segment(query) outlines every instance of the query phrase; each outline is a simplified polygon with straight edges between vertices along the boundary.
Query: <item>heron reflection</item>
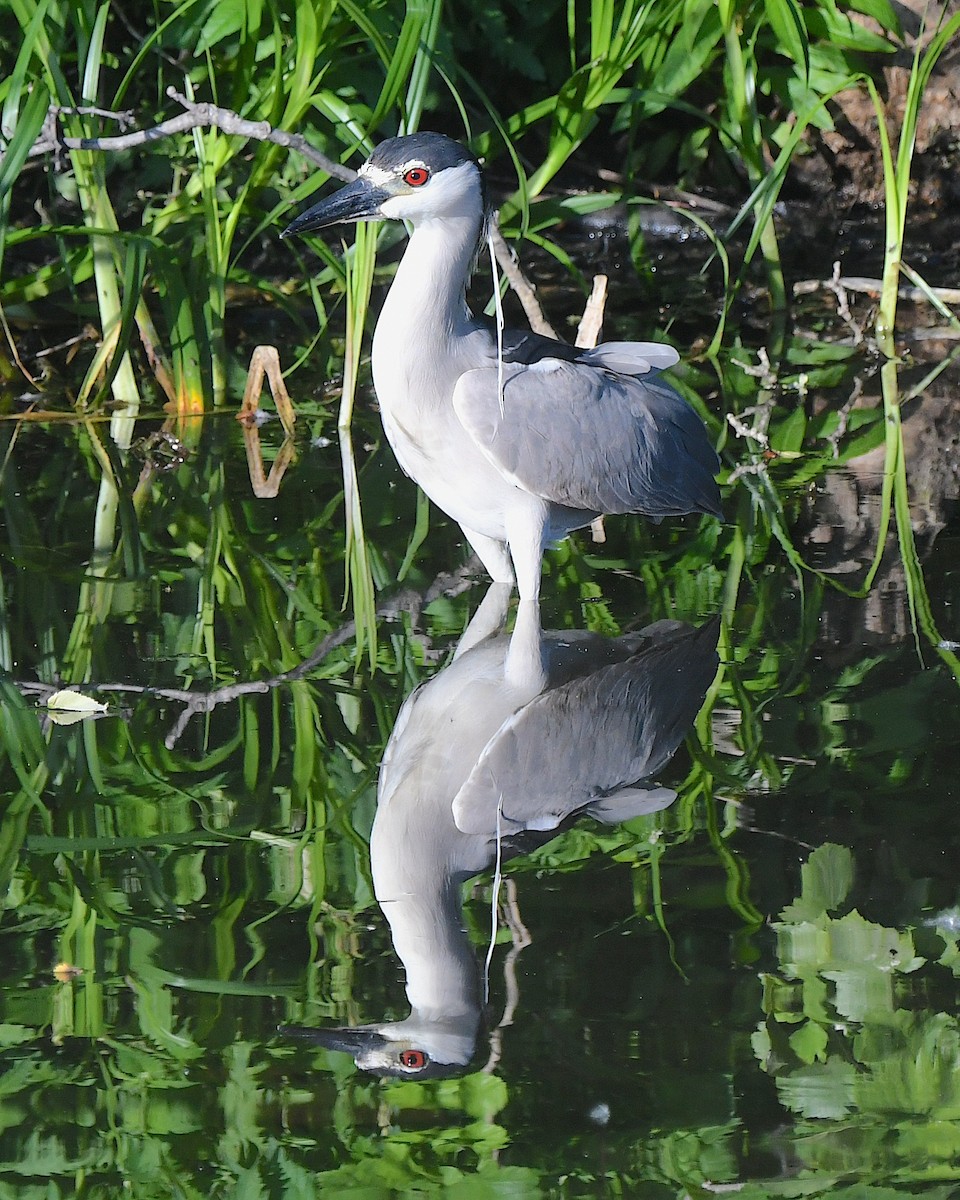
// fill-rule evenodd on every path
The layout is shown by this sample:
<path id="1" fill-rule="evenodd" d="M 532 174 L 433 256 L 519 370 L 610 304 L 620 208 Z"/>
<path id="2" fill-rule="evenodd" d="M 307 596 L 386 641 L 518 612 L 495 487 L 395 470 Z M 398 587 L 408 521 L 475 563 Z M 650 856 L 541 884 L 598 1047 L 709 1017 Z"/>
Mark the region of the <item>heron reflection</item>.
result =
<path id="1" fill-rule="evenodd" d="M 527 680 L 504 676 L 509 639 L 502 631 L 510 585 L 494 584 L 464 635 L 451 664 L 414 691 L 403 704 L 382 762 L 370 851 L 375 894 L 390 927 L 395 950 L 405 969 L 410 1014 L 405 1020 L 334 1029 L 287 1027 L 285 1032 L 353 1055 L 358 1066 L 376 1074 L 420 1078 L 458 1073 L 471 1061 L 477 1044 L 482 1008 L 479 965 L 463 926 L 462 884 L 492 865 L 499 845 L 504 857 L 546 842 L 573 818 L 585 815 L 609 825 L 665 808 L 676 794 L 654 782 L 697 714 L 717 666 L 717 621 L 699 628 L 661 620 L 640 632 L 611 639 L 584 631 L 538 632 L 539 652 L 521 656 L 536 666 Z"/>

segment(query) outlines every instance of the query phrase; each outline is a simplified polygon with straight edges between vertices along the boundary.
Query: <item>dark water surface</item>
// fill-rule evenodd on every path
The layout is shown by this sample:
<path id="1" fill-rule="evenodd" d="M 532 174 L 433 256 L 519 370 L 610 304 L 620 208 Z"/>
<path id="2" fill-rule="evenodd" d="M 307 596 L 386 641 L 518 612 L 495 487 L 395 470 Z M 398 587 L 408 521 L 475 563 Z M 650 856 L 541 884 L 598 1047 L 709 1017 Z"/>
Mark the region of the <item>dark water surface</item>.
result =
<path id="1" fill-rule="evenodd" d="M 252 496 L 240 426 L 228 414 L 171 430 L 187 457 L 169 464 L 156 444 L 112 461 L 121 483 L 117 554 L 91 554 L 105 425 L 7 422 L 0 426 L 0 696 L 3 822 L 0 837 L 0 1196 L 281 1196 L 953 1196 L 960 1188 L 960 710 L 956 648 L 960 594 L 955 367 L 903 404 L 912 536 L 894 517 L 873 584 L 859 595 L 883 526 L 884 425 L 876 365 L 865 352 L 810 334 L 822 318 L 811 308 L 788 339 L 777 386 L 760 389 L 756 351 L 733 345 L 719 363 L 688 368 L 682 379 L 704 402 L 724 451 L 726 522 L 609 520 L 603 545 L 581 532 L 549 557 L 543 585 L 543 625 L 586 649 L 544 698 L 510 700 L 454 648 L 488 587 L 469 567 L 459 530 L 423 507 L 394 464 L 367 398 L 354 433 L 371 573 L 381 606 L 374 670 L 342 610 L 345 547 L 340 456 L 329 401 L 297 376 L 297 456 L 273 501 Z M 487 847 L 501 788 L 503 818 L 541 791 L 562 807 L 562 778 L 600 778 L 622 750 L 625 723 L 651 762 L 685 739 L 654 777 L 677 797 L 579 821 L 509 861 L 495 890 Z M 414 1050 L 444 1022 L 474 1046 L 471 1062 L 444 1078 L 384 1077 L 288 1030 L 403 1021 L 410 1012 L 398 950 L 439 1008 L 403 1045 Z M 402 703 L 419 683 L 436 707 L 401 724 L 392 756 L 394 778 L 419 787 L 373 858 L 397 894 L 432 897 L 397 948 L 375 897 L 369 844 L 380 764 Z M 665 620 L 708 628 L 696 653 L 643 661 L 624 684 L 581 630 L 612 640 Z M 487 805 L 480 834 L 458 832 L 436 783 L 461 785 L 501 717 L 517 715 L 515 737 L 472 796 Z M 45 703 L 59 685 L 106 703 L 106 712 L 70 725 L 51 721 Z M 716 414 L 733 410 L 749 426 L 760 407 L 769 441 L 740 439 Z M 495 895 L 500 915 L 485 1004 L 479 991 Z M 688 292 L 673 301 L 681 328 L 710 324 Z M 931 361 L 900 370 L 903 396 L 930 371 Z M 481 873 L 464 887 L 466 940 L 459 941 L 459 877 Z M 280 443 L 271 424 L 261 431 L 270 455 Z M 131 501 L 144 464 L 155 468 Z"/>

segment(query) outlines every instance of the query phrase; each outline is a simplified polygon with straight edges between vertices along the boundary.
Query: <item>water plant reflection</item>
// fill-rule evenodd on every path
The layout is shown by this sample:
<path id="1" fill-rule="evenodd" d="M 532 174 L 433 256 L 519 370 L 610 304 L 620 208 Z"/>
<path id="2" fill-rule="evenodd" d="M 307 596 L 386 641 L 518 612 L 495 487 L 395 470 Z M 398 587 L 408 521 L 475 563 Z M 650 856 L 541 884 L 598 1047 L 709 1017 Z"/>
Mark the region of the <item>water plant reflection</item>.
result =
<path id="1" fill-rule="evenodd" d="M 863 917 L 854 902 L 869 902 L 861 877 L 869 872 L 868 857 L 859 865 L 848 847 L 828 842 L 815 850 L 802 869 L 801 892 L 772 925 L 777 935 L 777 968 L 763 975 L 763 1019 L 752 1036 L 752 1045 L 760 1065 L 774 1079 L 780 1103 L 798 1118 L 785 1136 L 783 1129 L 771 1133 L 771 1149 L 788 1154 L 801 1177 L 819 1173 L 855 1179 L 864 1187 L 888 1178 L 934 1181 L 953 1180 L 958 1139 L 960 1036 L 952 977 L 958 976 L 956 908 L 935 911 L 907 930 Z"/>
<path id="2" fill-rule="evenodd" d="M 609 825 L 660 810 L 673 802 L 677 793 L 652 781 L 672 756 L 698 711 L 717 669 L 717 620 L 698 628 L 662 620 L 638 633 L 608 639 L 582 630 L 532 635 L 540 644 L 517 657 L 544 666 L 519 679 L 504 671 L 510 639 L 502 633 L 510 586 L 494 583 L 465 632 L 451 664 L 411 694 L 403 706 L 385 752 L 379 780 L 377 813 L 371 836 L 371 862 L 376 897 L 389 924 L 395 949 L 405 968 L 410 1016 L 401 1021 L 325 1030 L 289 1026 L 285 1031 L 353 1055 L 358 1066 L 380 1074 L 420 1078 L 460 1072 L 474 1057 L 481 1023 L 481 987 L 475 954 L 463 927 L 461 884 L 504 856 L 519 853 L 555 836 L 562 825 L 583 814 Z"/>

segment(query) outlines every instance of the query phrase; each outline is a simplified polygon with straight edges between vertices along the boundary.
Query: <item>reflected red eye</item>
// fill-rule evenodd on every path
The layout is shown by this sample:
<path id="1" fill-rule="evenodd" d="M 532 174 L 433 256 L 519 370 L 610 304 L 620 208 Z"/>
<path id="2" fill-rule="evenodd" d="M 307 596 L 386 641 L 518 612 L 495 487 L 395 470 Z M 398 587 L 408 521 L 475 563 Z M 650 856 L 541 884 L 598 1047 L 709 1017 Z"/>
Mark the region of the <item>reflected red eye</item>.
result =
<path id="1" fill-rule="evenodd" d="M 411 1069 L 420 1069 L 427 1065 L 428 1057 L 423 1051 L 417 1050 L 405 1050 L 400 1053 L 399 1058 L 400 1063 L 405 1067 Z"/>
<path id="2" fill-rule="evenodd" d="M 430 177 L 430 173 L 428 169 L 424 167 L 413 167 L 406 171 L 403 176 L 404 181 L 410 186 L 415 188 L 423 186 L 427 182 Z"/>

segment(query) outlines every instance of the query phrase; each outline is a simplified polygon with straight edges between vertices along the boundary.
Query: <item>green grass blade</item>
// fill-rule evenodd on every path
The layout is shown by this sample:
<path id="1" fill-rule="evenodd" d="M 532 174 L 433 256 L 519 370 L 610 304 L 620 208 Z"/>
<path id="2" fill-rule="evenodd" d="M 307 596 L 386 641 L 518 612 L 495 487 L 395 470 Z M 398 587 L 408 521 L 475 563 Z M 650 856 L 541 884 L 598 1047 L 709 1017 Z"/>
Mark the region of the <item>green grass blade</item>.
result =
<path id="1" fill-rule="evenodd" d="M 896 423 L 898 435 L 898 450 L 893 465 L 894 514 L 912 624 L 919 651 L 919 637 L 921 633 L 937 651 L 956 679 L 960 682 L 960 660 L 952 649 L 947 648 L 936 626 L 914 537 L 901 425 L 898 419 Z M 899 414 L 900 402 L 896 361 L 891 359 L 880 368 L 885 410 Z"/>
<path id="2" fill-rule="evenodd" d="M 808 33 L 800 7 L 792 0 L 764 0 L 764 10 L 777 39 L 778 45 L 802 69 L 805 80 L 810 78 L 810 50 Z"/>
<path id="3" fill-rule="evenodd" d="M 100 70 L 103 64 L 103 46 L 107 20 L 109 13 L 109 3 L 99 6 L 86 50 L 81 90 L 81 100 L 90 103 L 96 103 L 99 91 Z"/>
<path id="4" fill-rule="evenodd" d="M 427 96 L 433 64 L 433 56 L 440 29 L 443 7 L 442 0 L 428 0 L 421 6 L 423 10 L 420 16 L 420 39 L 410 72 L 405 104 L 405 112 L 400 132 L 413 132 L 418 128 Z"/>
<path id="5" fill-rule="evenodd" d="M 385 80 L 368 126 L 371 130 L 377 128 L 388 114 L 396 107 L 404 90 L 408 86 L 415 61 L 420 51 L 421 35 L 431 7 L 430 0 L 407 0 L 405 15 L 396 44 L 391 55 Z M 404 114 L 403 128 L 408 132 L 415 127 L 415 121 L 411 124 L 408 114 Z"/>
<path id="6" fill-rule="evenodd" d="M 373 278 L 378 225 L 360 223 L 357 228 L 353 252 L 346 257 L 347 322 L 343 390 L 338 421 L 346 516 L 347 562 L 346 594 L 352 598 L 356 624 L 357 654 L 361 655 L 365 647 L 368 651 L 371 668 L 375 667 L 377 639 L 375 592 L 364 530 L 357 475 L 350 430 L 358 378 L 362 341 Z"/>
<path id="7" fill-rule="evenodd" d="M 13 135 L 7 144 L 0 162 L 0 268 L 2 268 L 7 232 L 10 195 L 13 186 L 42 127 L 49 103 L 49 93 L 43 83 L 38 81 L 19 115 Z"/>
<path id="8" fill-rule="evenodd" d="M 414 529 L 412 533 L 400 568 L 397 577 L 397 582 L 403 582 L 407 575 L 415 559 L 417 553 L 425 541 L 429 531 L 430 502 L 426 494 L 418 489 L 416 516 Z"/>

